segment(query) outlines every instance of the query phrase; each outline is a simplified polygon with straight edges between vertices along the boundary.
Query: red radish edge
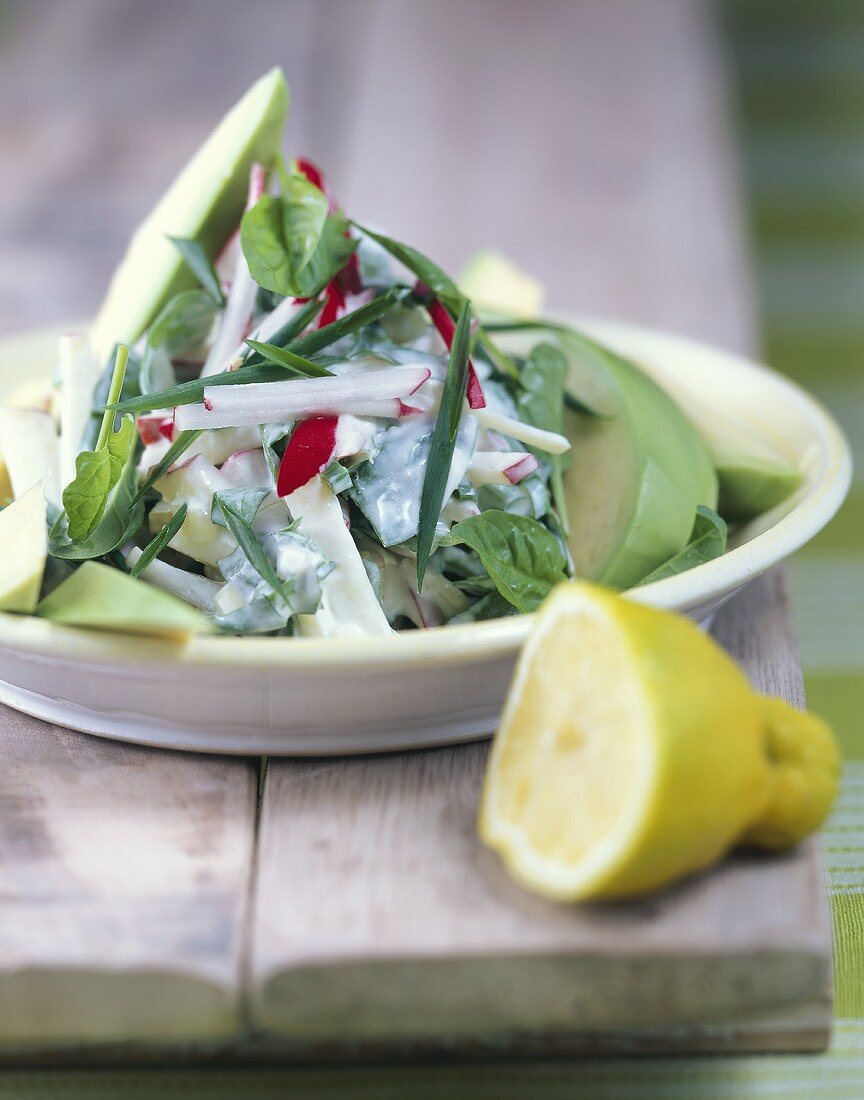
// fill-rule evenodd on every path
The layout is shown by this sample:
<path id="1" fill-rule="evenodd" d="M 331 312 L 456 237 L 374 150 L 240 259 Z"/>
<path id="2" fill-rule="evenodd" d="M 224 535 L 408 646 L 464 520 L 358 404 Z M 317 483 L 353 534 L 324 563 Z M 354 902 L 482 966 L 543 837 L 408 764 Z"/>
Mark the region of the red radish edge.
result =
<path id="1" fill-rule="evenodd" d="M 539 466 L 539 461 L 533 454 L 527 454 L 526 456 L 503 471 L 505 477 L 514 485 L 535 471 Z"/>
<path id="2" fill-rule="evenodd" d="M 172 441 L 174 436 L 173 418 L 159 415 L 137 417 L 136 424 L 141 441 L 145 446 L 160 442 L 162 438 Z"/>
<path id="3" fill-rule="evenodd" d="M 450 350 L 455 333 L 455 322 L 447 309 L 432 293 L 431 289 L 424 283 L 418 280 L 413 288 L 415 293 L 423 300 L 434 326 Z M 473 364 L 469 358 L 466 396 L 470 409 L 478 409 L 487 407 L 481 384 Z"/>
<path id="4" fill-rule="evenodd" d="M 335 449 L 338 417 L 334 416 L 313 417 L 299 423 L 292 434 L 286 447 L 280 466 L 277 482 L 277 494 L 284 498 L 306 484 L 327 466 Z"/>

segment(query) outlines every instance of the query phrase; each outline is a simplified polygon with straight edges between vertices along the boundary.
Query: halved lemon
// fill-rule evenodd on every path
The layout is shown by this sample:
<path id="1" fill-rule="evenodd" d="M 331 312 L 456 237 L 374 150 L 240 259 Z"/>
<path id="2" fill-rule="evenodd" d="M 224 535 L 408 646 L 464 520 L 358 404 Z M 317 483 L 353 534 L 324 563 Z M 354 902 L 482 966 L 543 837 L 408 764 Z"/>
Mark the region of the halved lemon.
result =
<path id="1" fill-rule="evenodd" d="M 640 894 L 709 865 L 785 797 L 788 812 L 790 784 L 778 786 L 768 742 L 765 704 L 730 657 L 692 622 L 677 615 L 645 607 L 596 586 L 575 582 L 558 587 L 539 613 L 537 624 L 521 655 L 488 766 L 479 823 L 482 839 L 501 854 L 510 872 L 521 884 L 563 901 Z M 814 827 L 820 814 L 809 814 L 807 828 Z"/>

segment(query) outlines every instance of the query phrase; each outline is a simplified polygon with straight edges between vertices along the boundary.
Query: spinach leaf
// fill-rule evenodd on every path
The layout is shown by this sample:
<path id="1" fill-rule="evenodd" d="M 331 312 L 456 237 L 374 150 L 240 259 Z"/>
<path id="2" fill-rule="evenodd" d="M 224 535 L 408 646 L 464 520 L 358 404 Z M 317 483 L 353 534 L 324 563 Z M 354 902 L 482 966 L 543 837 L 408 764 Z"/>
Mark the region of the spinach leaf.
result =
<path id="1" fill-rule="evenodd" d="M 51 526 L 49 552 L 56 557 L 78 559 L 102 556 L 116 548 L 130 530 L 140 523 L 143 508 L 136 508 L 134 497 L 137 481 L 135 462 L 138 440 L 133 417 L 124 416 L 116 432 L 113 427 L 114 414 L 107 410 L 103 416 L 94 451 L 81 451 L 76 458 L 76 476 L 62 493 L 63 511 Z M 121 392 L 128 361 L 128 348 L 121 344 L 117 349 L 108 397 L 114 400 Z"/>
<path id="2" fill-rule="evenodd" d="M 198 281 L 203 289 L 209 294 L 217 306 L 224 307 L 226 303 L 225 297 L 220 280 L 213 264 L 200 242 L 194 239 L 169 236 L 168 240 L 177 248 L 188 268 Z"/>
<path id="3" fill-rule="evenodd" d="M 212 327 L 217 308 L 210 294 L 201 290 L 187 290 L 173 296 L 159 313 L 148 331 L 145 352 L 145 356 L 159 350 L 171 356 L 198 349 L 206 340 Z"/>
<path id="4" fill-rule="evenodd" d="M 448 625 L 455 625 L 492 619 L 506 617 L 517 613 L 517 608 L 496 591 L 489 593 L 473 603 L 466 609 L 448 620 Z"/>
<path id="5" fill-rule="evenodd" d="M 323 192 L 300 173 L 282 173 L 282 193 L 279 197 L 266 195 L 242 216 L 240 233 L 241 245 L 253 278 L 261 287 L 286 296 L 313 297 L 343 268 L 357 244 L 346 235 L 347 221 L 342 214 L 328 214 L 329 202 Z"/>
<path id="6" fill-rule="evenodd" d="M 103 513 L 108 495 L 119 480 L 128 457 L 134 452 L 136 441 L 135 423 L 132 417 L 124 417 L 117 432 L 110 431 L 103 443 L 97 442 L 97 451 L 81 451 L 76 458 L 76 477 L 63 491 L 62 500 L 67 519 L 67 530 L 69 538 L 76 541 L 86 538 L 96 526 Z"/>
<path id="7" fill-rule="evenodd" d="M 184 502 L 154 537 L 144 548 L 140 556 L 128 572 L 133 577 L 137 577 L 167 546 L 183 525 L 188 511 L 187 506 Z"/>
<path id="8" fill-rule="evenodd" d="M 135 534 L 143 519 L 144 506 L 137 494 L 137 470 L 136 466 L 137 436 L 132 417 L 124 417 L 120 431 L 112 436 L 108 444 L 109 488 L 104 492 L 104 482 L 101 478 L 79 485 L 78 475 L 63 493 L 64 511 L 53 525 L 49 536 L 49 551 L 53 556 L 69 560 L 81 560 L 101 557 L 109 553 Z M 120 466 L 123 449 L 128 446 L 128 453 Z M 112 483 L 113 472 L 119 469 L 119 477 Z"/>
<path id="9" fill-rule="evenodd" d="M 461 309 L 453 340 L 447 372 L 437 417 L 430 444 L 420 501 L 417 541 L 417 572 L 418 590 L 422 590 L 423 580 L 444 501 L 444 493 L 449 474 L 464 404 L 464 398 L 468 375 L 471 336 L 470 332 L 471 306 L 466 302 Z"/>
<path id="10" fill-rule="evenodd" d="M 486 571 L 494 582 L 499 593 L 521 612 L 530 612 L 535 610 L 555 585 L 567 579 L 567 562 L 558 540 L 541 524 L 527 517 L 491 510 L 457 523 L 441 542 L 445 545 L 465 544 L 477 552 Z"/>
<path id="11" fill-rule="evenodd" d="M 481 512 L 494 509 L 512 514 L 521 515 L 540 520 L 549 512 L 551 502 L 545 479 L 537 474 L 533 474 L 514 485 L 485 484 L 477 489 L 477 503 Z"/>
<path id="12" fill-rule="evenodd" d="M 661 580 L 673 576 L 718 557 L 725 552 L 727 541 L 727 525 L 719 515 L 706 506 L 699 506 L 689 542 L 683 549 L 641 580 L 639 586 Z"/>

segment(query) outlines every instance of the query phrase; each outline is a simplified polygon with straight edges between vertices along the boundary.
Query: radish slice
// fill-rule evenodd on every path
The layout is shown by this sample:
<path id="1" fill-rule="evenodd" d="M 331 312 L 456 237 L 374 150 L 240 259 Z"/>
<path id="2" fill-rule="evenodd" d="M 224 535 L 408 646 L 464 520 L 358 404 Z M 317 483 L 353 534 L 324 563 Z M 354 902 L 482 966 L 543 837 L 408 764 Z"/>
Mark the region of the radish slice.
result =
<path id="1" fill-rule="evenodd" d="M 539 467 L 539 463 L 536 457 L 528 452 L 476 451 L 467 469 L 467 477 L 475 488 L 485 484 L 516 484 Z"/>
<path id="2" fill-rule="evenodd" d="M 164 440 L 173 441 L 174 429 L 172 418 L 154 414 L 139 416 L 136 423 L 141 442 L 146 446 L 160 442 Z"/>
<path id="3" fill-rule="evenodd" d="M 312 615 L 299 616 L 301 633 L 305 635 L 331 635 L 366 636 L 392 633 L 386 617 L 375 595 L 353 537 L 345 525 L 339 500 L 321 477 L 316 477 L 287 497 L 286 502 L 292 516 L 300 521 L 300 532 L 314 543 L 323 556 L 337 566 L 321 581 L 322 597 L 320 608 Z"/>
<path id="4" fill-rule="evenodd" d="M 448 350 L 451 349 L 455 333 L 455 323 L 448 310 L 438 299 L 431 297 L 432 291 L 423 281 L 416 281 L 413 292 L 426 301 L 426 308 L 435 327 L 447 346 Z M 469 358 L 468 371 L 468 378 L 466 388 L 466 398 L 471 409 L 481 409 L 487 406 L 480 381 L 473 364 Z"/>
<path id="5" fill-rule="evenodd" d="M 285 497 L 305 485 L 328 465 L 335 452 L 338 421 L 338 416 L 313 417 L 300 423 L 295 429 L 286 447 L 280 466 L 276 491 L 280 497 Z"/>
<path id="6" fill-rule="evenodd" d="M 488 408 L 474 410 L 473 414 L 481 426 L 489 430 L 499 432 L 533 448 L 551 454 L 562 454 L 570 449 L 571 443 L 562 435 L 534 427 L 511 417 L 493 411 Z"/>
<path id="7" fill-rule="evenodd" d="M 250 273 L 245 257 L 241 250 L 236 259 L 231 285 L 221 323 L 216 337 L 210 349 L 201 372 L 202 377 L 221 372 L 229 368 L 234 352 L 250 328 L 258 288 Z M 265 170 L 258 164 L 252 164 L 246 210 L 254 206 L 264 193 L 266 180 Z"/>
<path id="8" fill-rule="evenodd" d="M 261 446 L 233 452 L 225 461 L 220 468 L 220 473 L 236 487 L 261 488 L 272 486 L 270 471 Z"/>

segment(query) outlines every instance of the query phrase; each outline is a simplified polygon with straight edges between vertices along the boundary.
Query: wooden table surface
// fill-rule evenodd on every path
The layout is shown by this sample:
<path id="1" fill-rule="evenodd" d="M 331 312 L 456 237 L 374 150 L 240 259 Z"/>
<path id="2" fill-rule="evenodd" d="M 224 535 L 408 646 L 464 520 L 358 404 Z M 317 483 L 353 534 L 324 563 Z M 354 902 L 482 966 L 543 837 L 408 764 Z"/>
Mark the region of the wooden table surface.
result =
<path id="1" fill-rule="evenodd" d="M 581 911 L 549 905 L 519 892 L 479 848 L 472 825 L 486 745 L 351 761 L 271 762 L 259 794 L 259 761 L 173 754 L 110 743 L 2 711 L 0 720 L 0 1042 L 6 1056 L 121 1054 L 129 1049 L 268 1053 L 377 1050 L 388 1034 L 446 1049 L 506 1041 L 526 1049 L 632 1047 L 637 1022 L 642 1048 L 818 1047 L 825 1040 L 828 926 L 815 844 L 782 861 L 733 859 L 717 872 L 640 905 Z M 0 177 L 0 331 L 89 315 L 129 232 L 221 111 L 268 65 L 283 63 L 294 95 L 287 145 L 319 160 L 351 214 L 384 226 L 456 270 L 477 246 L 497 245 L 547 284 L 549 306 L 646 322 L 747 352 L 754 343 L 748 270 L 721 60 L 707 8 L 694 0 L 400 2 L 396 0 L 183 0 L 44 0 L 9 7 L 0 28 L 0 139 L 6 170 Z M 755 584 L 721 613 L 715 629 L 762 689 L 803 699 L 779 576 Z M 556 969 L 582 992 L 568 1001 Z M 711 970 L 722 935 L 727 966 Z M 586 1001 L 599 980 L 609 995 Z"/>

